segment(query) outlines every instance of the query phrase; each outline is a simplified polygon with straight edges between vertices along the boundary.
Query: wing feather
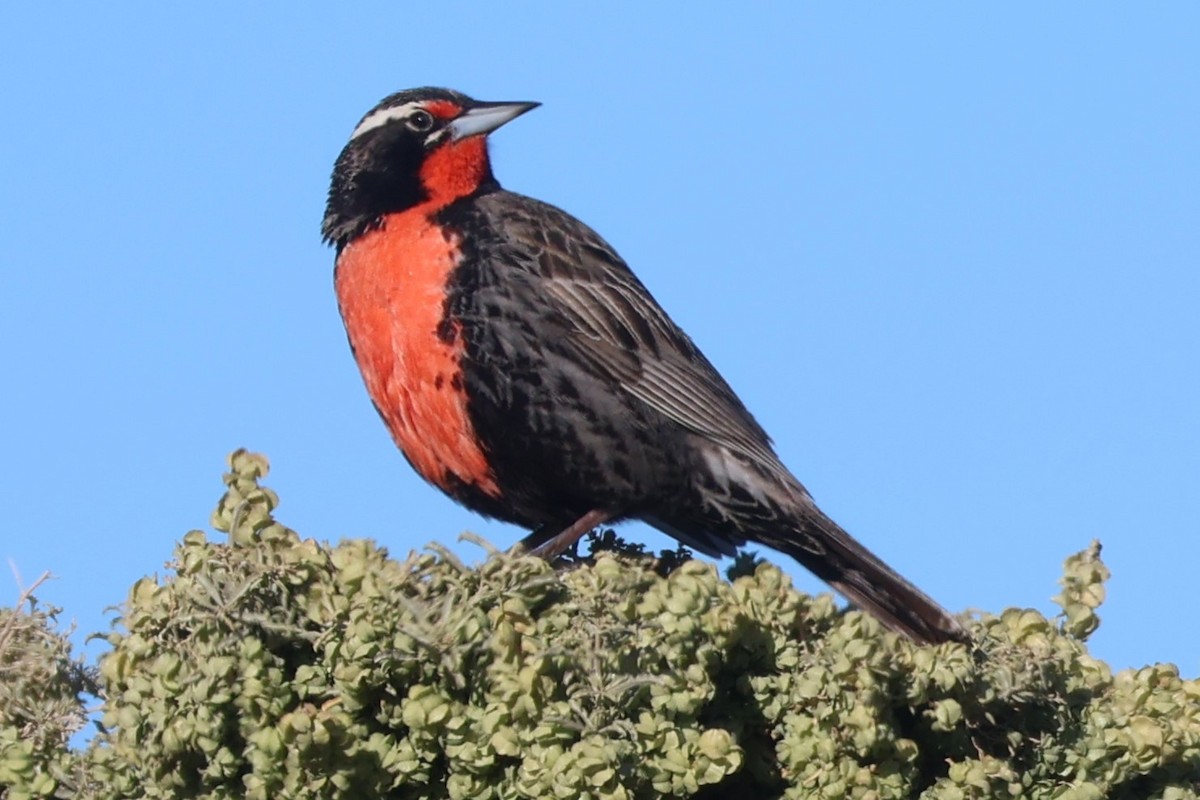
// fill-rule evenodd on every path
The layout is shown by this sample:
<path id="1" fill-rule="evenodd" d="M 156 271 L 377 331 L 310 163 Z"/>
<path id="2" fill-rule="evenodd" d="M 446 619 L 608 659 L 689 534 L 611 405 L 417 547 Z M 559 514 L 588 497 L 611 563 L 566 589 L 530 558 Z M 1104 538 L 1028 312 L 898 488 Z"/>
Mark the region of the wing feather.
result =
<path id="1" fill-rule="evenodd" d="M 539 292 L 563 325 L 563 344 L 599 370 L 613 377 L 624 391 L 681 426 L 765 466 L 782 469 L 768 436 L 722 377 L 689 338 L 663 310 L 615 251 L 594 231 L 558 209 L 527 198 L 507 195 L 501 229 L 522 250 L 533 257 L 525 259 L 538 279 Z"/>

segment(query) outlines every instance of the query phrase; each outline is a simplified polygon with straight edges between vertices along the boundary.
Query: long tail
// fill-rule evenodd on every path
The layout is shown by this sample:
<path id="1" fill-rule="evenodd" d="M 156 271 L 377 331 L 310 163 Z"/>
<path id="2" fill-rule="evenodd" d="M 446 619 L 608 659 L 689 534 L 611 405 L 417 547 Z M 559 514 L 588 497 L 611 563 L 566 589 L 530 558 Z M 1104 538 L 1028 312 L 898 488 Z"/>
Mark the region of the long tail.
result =
<path id="1" fill-rule="evenodd" d="M 766 544 L 788 554 L 855 604 L 880 620 L 889 629 L 905 634 L 919 643 L 934 644 L 951 641 L 965 642 L 970 639 L 965 629 L 940 605 L 892 569 L 811 503 L 806 508 L 799 530 L 761 540 Z"/>

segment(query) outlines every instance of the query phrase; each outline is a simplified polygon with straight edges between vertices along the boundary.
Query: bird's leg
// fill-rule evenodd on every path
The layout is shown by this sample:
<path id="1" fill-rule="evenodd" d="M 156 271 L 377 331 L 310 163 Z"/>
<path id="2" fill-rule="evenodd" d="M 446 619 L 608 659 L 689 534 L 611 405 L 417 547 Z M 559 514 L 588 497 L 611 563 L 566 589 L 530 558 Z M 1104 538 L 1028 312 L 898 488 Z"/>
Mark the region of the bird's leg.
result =
<path id="1" fill-rule="evenodd" d="M 607 511 L 593 510 L 588 512 L 562 531 L 549 536 L 544 526 L 534 531 L 521 542 L 526 550 L 549 561 L 555 558 L 576 542 L 589 531 L 613 518 L 614 514 Z"/>

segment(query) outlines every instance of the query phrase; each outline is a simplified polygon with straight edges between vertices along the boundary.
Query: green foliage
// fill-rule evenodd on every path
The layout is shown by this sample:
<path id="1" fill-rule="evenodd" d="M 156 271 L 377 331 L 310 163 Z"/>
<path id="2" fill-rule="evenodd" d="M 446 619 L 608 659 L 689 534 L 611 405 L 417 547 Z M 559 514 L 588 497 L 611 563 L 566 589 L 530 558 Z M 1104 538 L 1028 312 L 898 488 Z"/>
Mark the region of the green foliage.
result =
<path id="1" fill-rule="evenodd" d="M 1085 651 L 1107 575 L 1096 545 L 1068 561 L 1058 625 L 1033 611 L 1013 609 L 972 622 L 975 646 L 914 647 L 859 612 L 838 610 L 830 596 L 804 596 L 771 564 L 740 560 L 732 583 L 702 562 L 648 557 L 608 536 L 560 569 L 523 554 L 494 552 L 473 568 L 439 547 L 397 561 L 371 542 L 347 541 L 333 547 L 302 538 L 273 519 L 277 496 L 260 485 L 266 460 L 240 450 L 231 457 L 227 491 L 212 519 L 228 543 L 192 531 L 181 541 L 168 578 L 135 584 L 101 670 L 106 699 L 102 733 L 85 753 L 57 752 L 90 777 L 75 796 L 115 798 L 643 798 L 1063 798 L 1200 798 L 1200 684 L 1163 665 L 1113 674 Z M 47 796 L 11 770 L 0 777 L 11 797 Z"/>
<path id="2" fill-rule="evenodd" d="M 82 728 L 86 721 L 83 696 L 97 694 L 94 671 L 87 668 L 80 659 L 72 657 L 66 635 L 57 629 L 58 608 L 39 606 L 31 589 L 23 592 L 14 608 L 0 608 L 0 796 L 12 800 L 75 796 L 83 780 L 79 762 L 67 748 L 69 737 Z"/>
<path id="3" fill-rule="evenodd" d="M 1062 608 L 1060 628 L 1064 633 L 1077 639 L 1084 640 L 1099 627 L 1100 621 L 1096 611 L 1105 599 L 1104 583 L 1110 576 L 1110 572 L 1100 559 L 1101 546 L 1098 541 L 1093 541 L 1089 548 L 1068 558 L 1066 562 L 1064 575 L 1060 580 L 1063 592 L 1053 599 Z"/>

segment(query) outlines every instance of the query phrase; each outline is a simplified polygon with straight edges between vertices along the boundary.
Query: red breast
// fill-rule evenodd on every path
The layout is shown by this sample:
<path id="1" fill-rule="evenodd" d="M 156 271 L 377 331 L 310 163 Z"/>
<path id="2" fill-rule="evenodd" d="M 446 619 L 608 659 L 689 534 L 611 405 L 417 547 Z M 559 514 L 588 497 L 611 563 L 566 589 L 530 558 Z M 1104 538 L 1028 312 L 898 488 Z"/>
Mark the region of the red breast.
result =
<path id="1" fill-rule="evenodd" d="M 367 389 L 393 437 L 415 469 L 428 481 L 446 490 L 451 476 L 494 497 L 500 492 L 469 418 L 461 368 L 463 346 L 458 323 L 445 319 L 446 284 L 460 257 L 456 239 L 430 221 L 428 207 L 421 206 L 385 217 L 380 226 L 349 242 L 338 258 L 335 285 L 347 332 Z"/>

